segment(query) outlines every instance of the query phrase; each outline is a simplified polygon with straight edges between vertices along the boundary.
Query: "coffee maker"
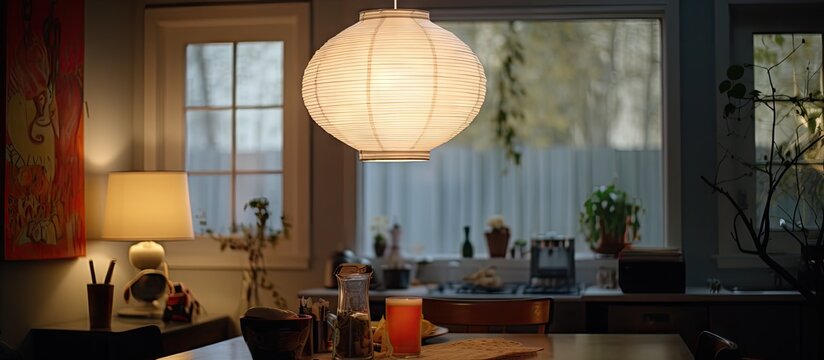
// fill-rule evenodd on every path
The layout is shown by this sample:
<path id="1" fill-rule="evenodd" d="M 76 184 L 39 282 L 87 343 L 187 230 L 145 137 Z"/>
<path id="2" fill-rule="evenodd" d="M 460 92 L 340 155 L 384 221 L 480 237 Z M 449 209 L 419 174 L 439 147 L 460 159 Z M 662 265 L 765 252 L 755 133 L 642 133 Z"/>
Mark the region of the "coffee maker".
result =
<path id="1" fill-rule="evenodd" d="M 531 255 L 530 280 L 525 292 L 530 293 L 572 293 L 578 290 L 575 281 L 575 252 L 574 247 L 575 241 L 574 237 L 561 235 L 551 232 L 533 234 L 531 241 Z"/>

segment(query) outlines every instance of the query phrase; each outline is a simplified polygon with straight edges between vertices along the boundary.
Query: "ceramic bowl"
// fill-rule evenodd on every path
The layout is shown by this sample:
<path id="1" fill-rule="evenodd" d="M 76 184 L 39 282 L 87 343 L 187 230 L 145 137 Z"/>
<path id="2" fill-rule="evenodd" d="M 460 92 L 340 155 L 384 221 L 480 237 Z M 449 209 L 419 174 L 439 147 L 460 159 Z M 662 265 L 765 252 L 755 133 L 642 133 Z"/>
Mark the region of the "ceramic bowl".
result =
<path id="1" fill-rule="evenodd" d="M 251 353 L 253 359 L 258 360 L 285 359 L 300 359 L 305 344 L 311 331 L 312 319 L 311 315 L 298 315 L 297 318 L 277 320 L 264 319 L 255 317 L 244 316 L 240 318 L 241 330 L 245 341 Z"/>

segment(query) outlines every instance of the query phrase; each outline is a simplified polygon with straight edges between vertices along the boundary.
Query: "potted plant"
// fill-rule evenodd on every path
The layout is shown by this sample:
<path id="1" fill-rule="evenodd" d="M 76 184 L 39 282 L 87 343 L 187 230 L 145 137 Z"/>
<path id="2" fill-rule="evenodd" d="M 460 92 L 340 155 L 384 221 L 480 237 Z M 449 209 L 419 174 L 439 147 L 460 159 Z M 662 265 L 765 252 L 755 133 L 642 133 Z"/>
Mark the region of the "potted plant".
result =
<path id="1" fill-rule="evenodd" d="M 629 242 L 640 240 L 640 224 L 638 216 L 642 210 L 641 206 L 634 200 L 630 199 L 626 192 L 618 189 L 615 184 L 597 187 L 585 202 L 579 217 L 580 226 L 592 250 L 597 253 L 609 255 L 617 255 Z"/>
<path id="2" fill-rule="evenodd" d="M 488 219 L 487 224 L 490 230 L 484 233 L 486 238 L 489 251 L 490 257 L 505 257 L 508 246 L 508 243 L 510 235 L 510 229 L 505 223 L 503 216 L 499 215 L 494 215 Z"/>
<path id="3" fill-rule="evenodd" d="M 528 244 L 526 240 L 522 239 L 517 239 L 514 243 L 513 247 L 510 250 L 510 254 L 511 258 L 525 258 L 527 253 L 527 246 Z"/>
<path id="4" fill-rule="evenodd" d="M 388 221 L 387 217 L 383 216 L 375 216 L 372 222 L 371 229 L 373 233 L 373 246 L 376 257 L 383 257 L 387 247 L 387 238 L 386 234 L 388 225 Z"/>
<path id="5" fill-rule="evenodd" d="M 230 250 L 242 251 L 247 253 L 247 265 L 243 273 L 242 291 L 240 311 L 244 311 L 249 307 L 266 305 L 261 297 L 262 291 L 268 291 L 276 307 L 283 309 L 287 309 L 287 302 L 267 276 L 267 271 L 265 266 L 264 251 L 267 247 L 274 247 L 278 241 L 288 239 L 289 225 L 284 216 L 281 216 L 282 230 L 272 230 L 267 224 L 269 217 L 269 200 L 264 197 L 250 199 L 244 206 L 244 210 L 253 209 L 257 221 L 255 225 L 233 225 L 229 235 L 216 234 L 213 230 L 206 228 L 205 233 L 215 240 L 219 242 L 221 251 Z M 201 226 L 205 227 L 206 223 L 203 216 L 200 221 Z"/>
<path id="6" fill-rule="evenodd" d="M 411 276 L 411 267 L 406 264 L 401 254 L 400 238 L 402 233 L 400 225 L 395 222 L 390 231 L 392 241 L 388 258 L 386 263 L 383 268 L 384 284 L 387 289 L 405 289 L 409 287 Z"/>

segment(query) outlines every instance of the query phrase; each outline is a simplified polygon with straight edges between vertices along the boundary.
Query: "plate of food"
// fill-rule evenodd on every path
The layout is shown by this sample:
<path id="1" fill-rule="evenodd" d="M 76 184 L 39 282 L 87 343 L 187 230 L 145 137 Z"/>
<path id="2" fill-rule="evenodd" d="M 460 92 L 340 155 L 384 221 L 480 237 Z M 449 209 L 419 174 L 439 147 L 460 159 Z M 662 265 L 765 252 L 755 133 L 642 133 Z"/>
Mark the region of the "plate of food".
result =
<path id="1" fill-rule="evenodd" d="M 435 329 L 430 333 L 426 335 L 422 335 L 422 341 L 447 334 L 449 331 L 448 329 L 443 327 L 437 326 L 435 326 Z"/>
<path id="2" fill-rule="evenodd" d="M 422 342 L 428 339 L 444 335 L 450 331 L 446 328 L 442 327 L 433 324 L 425 319 L 421 319 L 421 336 Z M 380 321 L 373 321 L 371 324 L 373 335 L 373 342 L 377 345 L 381 344 L 385 326 L 385 319 L 382 318 Z"/>

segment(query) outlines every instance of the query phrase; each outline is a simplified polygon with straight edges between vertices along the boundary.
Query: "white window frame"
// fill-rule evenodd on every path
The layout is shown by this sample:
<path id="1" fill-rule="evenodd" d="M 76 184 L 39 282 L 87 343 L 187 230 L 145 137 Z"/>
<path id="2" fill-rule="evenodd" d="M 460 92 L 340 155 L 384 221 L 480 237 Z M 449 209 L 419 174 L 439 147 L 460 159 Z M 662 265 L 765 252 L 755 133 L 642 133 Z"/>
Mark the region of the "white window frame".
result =
<path id="1" fill-rule="evenodd" d="M 143 144 L 142 153 L 144 170 L 185 170 L 186 133 L 185 108 L 186 44 L 194 43 L 261 41 L 282 41 L 284 45 L 283 134 L 283 212 L 291 226 L 289 239 L 278 243 L 275 248 L 265 251 L 266 267 L 274 269 L 305 269 L 309 267 L 310 251 L 309 241 L 310 221 L 310 119 L 303 105 L 300 93 L 302 73 L 310 57 L 310 12 L 308 3 L 284 3 L 276 4 L 227 5 L 146 9 L 144 21 L 144 114 L 142 122 Z M 241 269 L 246 267 L 246 253 L 228 250 L 222 252 L 217 242 L 205 236 L 198 236 L 194 241 L 165 243 L 166 259 L 172 269 Z"/>
<path id="2" fill-rule="evenodd" d="M 444 21 L 566 20 L 601 19 L 658 19 L 661 24 L 661 39 L 662 125 L 662 178 L 664 219 L 663 230 L 663 246 L 671 248 L 683 249 L 682 238 L 682 194 L 680 88 L 679 31 L 678 2 L 673 0 L 653 0 L 640 3 L 627 0 L 615 0 L 607 3 L 596 1 L 592 4 L 577 6 L 564 3 L 554 6 L 488 8 L 450 7 L 440 8 L 433 6 L 429 8 L 433 22 Z M 364 237 L 363 215 L 361 193 L 364 191 L 362 177 L 363 166 L 357 166 L 358 185 L 357 210 L 359 217 L 356 229 L 356 241 L 361 241 Z M 581 259 L 588 258 L 592 255 L 581 251 Z"/>
<path id="3" fill-rule="evenodd" d="M 756 5 L 773 5 L 779 12 L 782 5 L 771 1 L 757 0 L 724 0 L 715 2 L 716 54 L 716 85 L 726 78 L 726 68 L 733 64 L 751 63 L 753 51 L 751 35 L 757 33 L 797 33 L 824 32 L 824 26 L 818 25 L 820 30 L 811 29 L 809 23 L 798 22 L 797 19 L 774 14 L 775 22 L 754 24 L 753 20 L 745 19 L 739 28 L 732 21 L 737 6 Z M 733 230 L 732 220 L 735 215 L 735 210 L 723 196 L 718 196 L 718 239 L 716 261 L 719 268 L 724 269 L 747 268 L 767 268 L 766 264 L 755 255 L 741 253 L 730 235 Z M 753 132 L 748 134 L 747 139 L 736 141 L 727 136 L 724 126 L 723 108 L 727 102 L 726 96 L 716 93 L 717 141 L 740 156 L 755 159 L 754 128 L 750 127 Z M 774 254 L 773 258 L 785 266 L 796 267 L 800 256 L 797 243 L 782 230 L 772 230 L 769 251 Z M 751 216 L 755 219 L 756 185 L 754 178 L 746 178 L 724 184 L 740 203 L 749 205 Z M 719 178 L 724 179 L 747 171 L 739 165 L 732 165 L 733 161 L 727 160 L 726 166 L 721 169 Z M 748 236 L 742 233 L 742 246 L 746 249 L 754 249 Z M 747 70 L 743 79 L 752 87 L 753 79 L 753 71 Z M 816 4 L 814 0 L 799 0 L 795 5 Z M 747 43 L 735 42 L 747 33 L 750 37 Z M 720 161 L 725 149 L 719 148 L 717 156 Z M 744 229 L 739 224 L 739 233 Z"/>

